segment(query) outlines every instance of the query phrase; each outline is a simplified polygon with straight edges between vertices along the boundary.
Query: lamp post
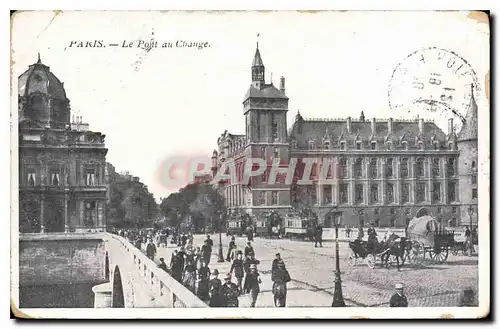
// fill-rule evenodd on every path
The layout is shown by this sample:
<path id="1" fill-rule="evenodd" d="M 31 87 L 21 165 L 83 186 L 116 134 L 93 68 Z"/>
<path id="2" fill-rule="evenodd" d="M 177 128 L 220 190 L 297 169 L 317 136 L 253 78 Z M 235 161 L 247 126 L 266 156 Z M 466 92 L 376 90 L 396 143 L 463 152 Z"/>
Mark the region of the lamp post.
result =
<path id="1" fill-rule="evenodd" d="M 222 238 L 221 240 L 222 232 L 222 225 L 223 219 L 222 221 L 223 216 L 222 211 L 219 215 L 219 247 L 218 258 L 218 262 L 220 263 L 224 262 L 223 250 L 222 243 Z"/>
<path id="2" fill-rule="evenodd" d="M 335 232 L 335 238 L 336 268 L 334 286 L 334 294 L 333 298 L 332 307 L 346 307 L 344 300 L 342 292 L 341 279 L 340 265 L 339 260 L 339 254 L 338 233 L 338 229 L 339 225 L 340 217 L 342 213 L 341 211 L 333 211 L 329 214 L 334 216 Z"/>
<path id="3" fill-rule="evenodd" d="M 472 225 L 473 225 L 472 221 L 472 217 L 474 210 L 471 204 L 470 206 L 469 204 L 468 211 L 470 222 L 470 228 L 469 245 L 469 256 L 472 256 L 473 250 L 473 246 Z"/>

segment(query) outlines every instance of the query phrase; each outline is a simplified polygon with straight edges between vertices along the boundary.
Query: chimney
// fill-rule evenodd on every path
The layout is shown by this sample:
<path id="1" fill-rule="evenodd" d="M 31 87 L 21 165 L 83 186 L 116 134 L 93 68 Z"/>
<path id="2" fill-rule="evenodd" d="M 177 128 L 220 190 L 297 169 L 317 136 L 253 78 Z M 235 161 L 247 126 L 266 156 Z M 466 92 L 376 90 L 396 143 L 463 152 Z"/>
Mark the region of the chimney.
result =
<path id="1" fill-rule="evenodd" d="M 420 134 L 424 134 L 424 119 L 422 118 L 420 118 L 418 122 L 418 125 Z"/>
<path id="2" fill-rule="evenodd" d="M 451 135 L 453 132 L 453 118 L 449 118 L 448 121 L 448 135 Z"/>
<path id="3" fill-rule="evenodd" d="M 393 134 L 393 118 L 389 118 L 388 123 L 388 134 Z"/>
<path id="4" fill-rule="evenodd" d="M 285 78 L 282 76 L 281 75 L 280 82 L 280 92 L 281 90 L 284 94 L 285 90 Z"/>
<path id="5" fill-rule="evenodd" d="M 350 115 L 347 119 L 346 126 L 347 124 L 347 132 L 350 133 L 351 133 L 351 119 Z"/>
<path id="6" fill-rule="evenodd" d="M 376 120 L 377 119 L 373 118 L 372 117 L 371 124 L 372 135 L 375 135 L 376 133 Z"/>

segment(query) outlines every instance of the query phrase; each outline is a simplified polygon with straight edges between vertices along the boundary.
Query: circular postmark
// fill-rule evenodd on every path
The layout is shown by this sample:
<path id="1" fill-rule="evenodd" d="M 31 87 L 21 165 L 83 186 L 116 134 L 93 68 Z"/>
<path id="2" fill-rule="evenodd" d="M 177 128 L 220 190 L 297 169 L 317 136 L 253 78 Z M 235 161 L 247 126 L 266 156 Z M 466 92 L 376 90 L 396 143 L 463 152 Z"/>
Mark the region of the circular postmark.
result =
<path id="1" fill-rule="evenodd" d="M 445 126 L 448 118 L 458 118 L 454 121 L 456 131 L 459 131 L 464 120 L 473 94 L 479 91 L 478 79 L 475 72 L 467 61 L 452 51 L 435 47 L 428 47 L 416 51 L 408 55 L 394 70 L 389 82 L 388 95 L 389 105 L 392 110 L 400 112 L 410 116 L 422 116 L 429 119 L 434 119 L 439 126 Z"/>

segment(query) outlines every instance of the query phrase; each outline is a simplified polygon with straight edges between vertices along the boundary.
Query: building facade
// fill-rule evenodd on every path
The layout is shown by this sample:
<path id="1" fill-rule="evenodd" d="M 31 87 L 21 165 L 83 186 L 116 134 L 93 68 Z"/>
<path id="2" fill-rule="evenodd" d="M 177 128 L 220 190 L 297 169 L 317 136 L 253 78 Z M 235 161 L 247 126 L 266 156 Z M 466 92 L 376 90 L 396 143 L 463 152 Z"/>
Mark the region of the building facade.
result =
<path id="1" fill-rule="evenodd" d="M 477 111 L 471 110 L 458 137 L 453 129 L 453 119 L 449 119 L 448 133 L 444 133 L 434 122 L 418 118 L 413 120 L 381 119 L 377 118 L 367 119 L 362 111 L 359 118 L 327 119 L 306 119 L 298 112 L 291 127 L 287 129 L 288 98 L 285 92 L 285 79 L 281 76 L 279 89 L 265 82 L 265 69 L 258 46 L 252 64 L 252 82 L 243 100 L 243 111 L 246 131 L 244 135 L 231 134 L 225 131 L 218 140 L 218 150 L 213 150 L 212 169 L 214 175 L 234 167 L 235 179 L 221 181 L 220 187 L 230 209 L 241 209 L 257 218 L 273 211 L 283 216 L 299 204 L 305 205 L 313 210 L 326 227 L 331 227 L 332 223 L 324 222 L 327 213 L 335 208 L 342 211 L 341 225 L 355 226 L 373 223 L 377 226 L 404 227 L 414 216 L 432 215 L 445 225 L 453 227 L 468 223 L 469 216 L 464 217 L 463 201 L 477 204 L 477 190 L 470 189 L 465 196 L 461 185 L 469 186 L 474 178 L 474 167 L 477 173 L 477 118 Z M 247 182 L 243 179 L 246 161 L 250 158 L 264 158 L 269 169 L 262 175 L 253 177 Z M 277 158 L 284 173 L 288 167 L 294 177 L 291 183 L 279 175 L 276 183 L 268 184 L 270 168 Z M 296 183 L 306 176 L 311 182 L 305 185 Z M 478 109 L 473 96 L 470 107 Z M 306 166 L 308 162 L 312 163 L 310 173 Z M 290 164 L 297 158 L 295 168 Z"/>
<path id="2" fill-rule="evenodd" d="M 19 230 L 24 233 L 53 232 L 81 232 L 104 231 L 106 226 L 105 213 L 107 198 L 106 164 L 105 159 L 107 152 L 104 141 L 105 135 L 89 130 L 89 125 L 82 122 L 81 116 L 71 119 L 70 103 L 66 95 L 63 83 L 51 72 L 49 67 L 42 63 L 39 56 L 37 63 L 31 65 L 18 79 L 19 147 Z"/>

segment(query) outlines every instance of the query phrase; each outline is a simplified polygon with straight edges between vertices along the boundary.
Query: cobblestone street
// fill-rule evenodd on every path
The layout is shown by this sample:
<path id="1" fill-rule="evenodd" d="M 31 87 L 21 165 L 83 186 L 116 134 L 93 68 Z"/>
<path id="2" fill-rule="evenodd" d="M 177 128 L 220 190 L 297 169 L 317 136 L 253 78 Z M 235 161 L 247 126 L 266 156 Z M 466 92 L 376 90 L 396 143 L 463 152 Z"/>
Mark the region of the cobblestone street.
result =
<path id="1" fill-rule="evenodd" d="M 371 270 L 364 262 L 351 267 L 347 262 L 349 247 L 344 241 L 340 246 L 340 260 L 343 295 L 347 305 L 361 307 L 386 307 L 393 292 L 394 284 L 400 282 L 404 284 L 410 307 L 458 306 L 461 291 L 468 286 L 478 290 L 478 256 L 469 257 L 460 255 L 454 257 L 451 252 L 445 264 L 437 264 L 427 260 L 418 266 L 405 264 L 399 273 L 395 266 L 388 269 L 378 266 Z M 286 264 L 293 281 L 288 284 L 287 307 L 328 307 L 332 304 L 335 266 L 335 247 L 333 242 L 325 242 L 322 248 L 315 248 L 313 243 L 300 241 L 292 241 L 284 239 L 276 240 L 256 238 L 252 244 L 260 264 L 258 268 L 262 278 L 261 290 L 255 307 L 274 307 L 271 289 L 272 283 L 270 278 L 271 264 L 276 252 L 280 253 Z M 218 235 L 213 235 L 214 247 L 210 264 L 211 271 L 217 268 L 222 275 L 228 272 L 231 264 L 227 262 L 217 263 L 219 240 Z M 174 246 L 170 244 L 167 249 L 158 247 L 158 257 L 164 257 L 168 265 Z M 240 298 L 240 307 L 249 307 L 250 297 L 245 295 Z M 236 237 L 237 249 L 244 249 L 247 239 Z M 206 236 L 196 235 L 194 242 L 195 246 L 202 245 Z M 226 257 L 229 238 L 223 235 L 221 239 Z"/>

